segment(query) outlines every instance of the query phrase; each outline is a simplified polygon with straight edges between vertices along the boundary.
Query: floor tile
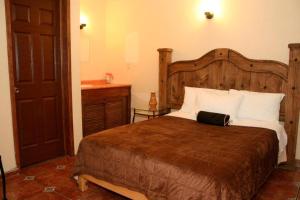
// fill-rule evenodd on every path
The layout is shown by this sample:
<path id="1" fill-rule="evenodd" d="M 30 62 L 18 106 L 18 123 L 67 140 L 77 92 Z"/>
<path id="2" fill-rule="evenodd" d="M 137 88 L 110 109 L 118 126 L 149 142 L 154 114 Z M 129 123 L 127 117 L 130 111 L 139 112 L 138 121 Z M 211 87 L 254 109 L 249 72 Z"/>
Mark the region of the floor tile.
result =
<path id="1" fill-rule="evenodd" d="M 7 178 L 7 195 L 9 200 L 22 200 L 35 194 L 39 193 L 43 191 L 43 186 L 40 185 L 40 184 L 33 180 L 33 181 L 24 180 L 24 178 L 25 176 L 21 174 L 17 174 L 12 177 Z"/>
<path id="2" fill-rule="evenodd" d="M 35 176 L 25 176 L 24 181 L 34 181 L 35 180 Z"/>

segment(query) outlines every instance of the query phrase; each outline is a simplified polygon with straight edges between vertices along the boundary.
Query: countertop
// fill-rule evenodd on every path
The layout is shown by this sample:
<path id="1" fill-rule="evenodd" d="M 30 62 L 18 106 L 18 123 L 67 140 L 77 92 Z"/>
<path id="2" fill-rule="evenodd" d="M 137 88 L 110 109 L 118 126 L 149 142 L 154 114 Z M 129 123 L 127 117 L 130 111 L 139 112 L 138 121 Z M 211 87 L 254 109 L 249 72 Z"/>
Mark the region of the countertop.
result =
<path id="1" fill-rule="evenodd" d="M 128 84 L 120 84 L 112 83 L 108 83 L 104 80 L 90 80 L 88 81 L 81 81 L 81 90 L 99 89 L 112 88 L 125 87 L 129 87 L 132 85 Z"/>

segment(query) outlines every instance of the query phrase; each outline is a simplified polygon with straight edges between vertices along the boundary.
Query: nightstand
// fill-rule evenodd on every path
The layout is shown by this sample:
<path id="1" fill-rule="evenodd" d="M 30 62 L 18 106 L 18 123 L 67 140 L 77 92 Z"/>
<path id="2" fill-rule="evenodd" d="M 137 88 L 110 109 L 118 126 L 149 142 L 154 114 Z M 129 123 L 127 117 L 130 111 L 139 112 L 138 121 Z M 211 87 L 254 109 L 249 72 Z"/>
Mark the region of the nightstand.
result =
<path id="1" fill-rule="evenodd" d="M 156 111 L 150 111 L 150 110 L 134 108 L 134 112 L 133 116 L 132 123 L 134 123 L 135 119 L 136 116 L 140 116 L 148 118 L 148 119 L 157 117 L 167 114 L 171 112 L 171 108 L 165 108 L 159 109 Z"/>

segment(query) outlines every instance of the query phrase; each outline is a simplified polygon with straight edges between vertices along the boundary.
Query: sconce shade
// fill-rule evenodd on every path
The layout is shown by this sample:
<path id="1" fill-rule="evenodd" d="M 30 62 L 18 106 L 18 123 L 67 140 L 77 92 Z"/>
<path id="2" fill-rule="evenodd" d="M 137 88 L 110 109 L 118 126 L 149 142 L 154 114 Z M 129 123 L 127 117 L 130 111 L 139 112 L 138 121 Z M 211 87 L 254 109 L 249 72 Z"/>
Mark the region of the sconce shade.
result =
<path id="1" fill-rule="evenodd" d="M 80 29 L 82 29 L 87 26 L 88 19 L 87 18 L 85 15 L 81 15 L 80 18 Z"/>
<path id="2" fill-rule="evenodd" d="M 82 28 L 86 27 L 86 24 L 80 24 L 80 29 L 84 29 Z"/>
<path id="3" fill-rule="evenodd" d="M 222 0 L 201 0 L 199 5 L 200 7 L 200 11 L 202 17 L 204 13 L 205 18 L 208 19 L 219 18 L 221 13 L 221 1 L 224 1 Z"/>
<path id="4" fill-rule="evenodd" d="M 205 14 L 207 19 L 212 19 L 214 15 L 212 12 L 207 12 L 203 13 Z"/>

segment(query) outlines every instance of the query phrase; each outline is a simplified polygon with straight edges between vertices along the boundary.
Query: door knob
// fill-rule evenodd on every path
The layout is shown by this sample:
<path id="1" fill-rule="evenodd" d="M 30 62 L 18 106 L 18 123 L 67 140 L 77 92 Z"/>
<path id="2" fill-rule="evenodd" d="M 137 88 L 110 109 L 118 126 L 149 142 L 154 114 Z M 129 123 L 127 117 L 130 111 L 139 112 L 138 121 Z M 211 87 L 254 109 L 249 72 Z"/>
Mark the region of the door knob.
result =
<path id="1" fill-rule="evenodd" d="M 19 88 L 16 88 L 15 86 L 15 92 L 16 94 L 20 93 L 20 92 Z"/>

